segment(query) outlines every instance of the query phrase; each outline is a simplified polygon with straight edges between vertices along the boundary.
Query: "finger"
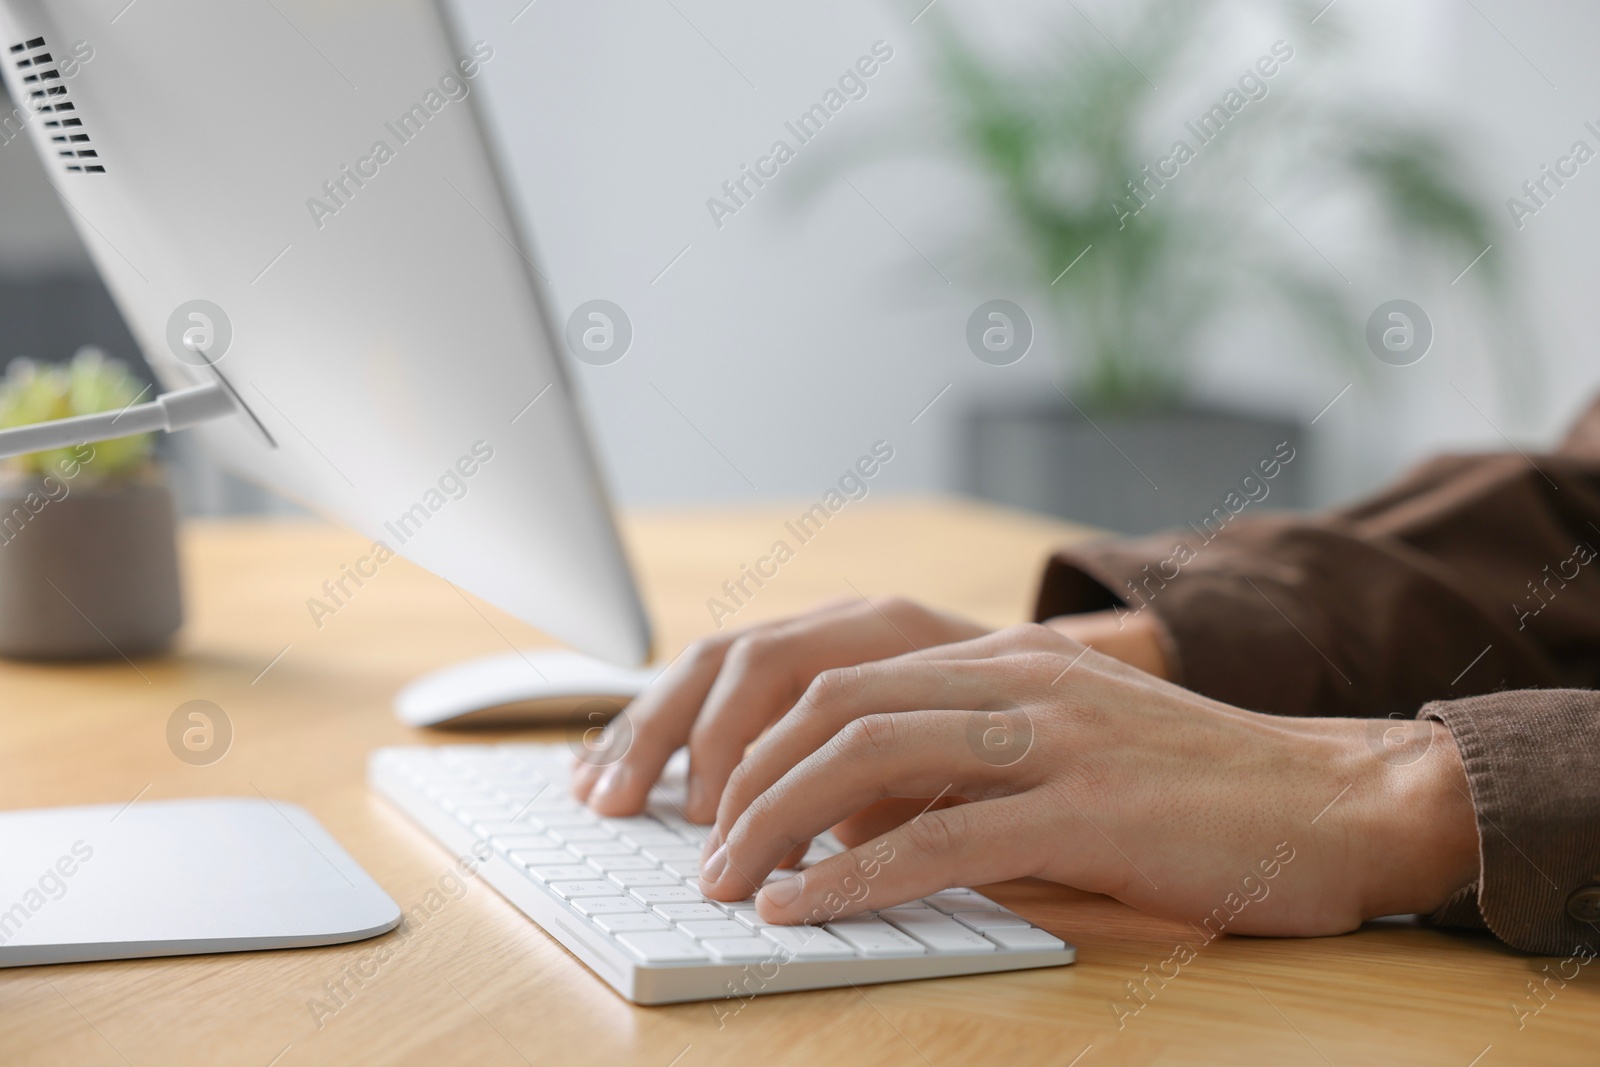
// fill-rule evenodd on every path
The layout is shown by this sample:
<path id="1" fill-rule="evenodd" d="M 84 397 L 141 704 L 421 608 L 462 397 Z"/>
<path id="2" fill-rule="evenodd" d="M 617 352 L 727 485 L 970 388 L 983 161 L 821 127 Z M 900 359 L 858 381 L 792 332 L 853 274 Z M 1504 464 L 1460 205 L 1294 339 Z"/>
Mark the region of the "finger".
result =
<path id="1" fill-rule="evenodd" d="M 821 749 L 807 757 L 753 803 L 729 830 L 726 840 L 706 861 L 701 874 L 701 890 L 714 899 L 740 900 L 756 889 L 789 851 L 827 827 L 886 797 L 940 797 L 954 791 L 980 796 L 1029 788 L 1044 768 L 1038 759 L 1000 767 L 979 757 L 967 743 L 968 713 L 956 711 L 920 711 L 855 718 Z"/>
<path id="2" fill-rule="evenodd" d="M 921 798 L 885 798 L 846 818 L 831 828 L 831 832 L 845 847 L 851 847 L 874 838 L 928 811 L 969 802 L 967 797 L 947 795 L 943 797 L 935 797 L 931 803 Z M 812 841 L 808 839 L 794 848 L 778 865 L 779 869 L 794 869 L 809 851 Z"/>
<path id="3" fill-rule="evenodd" d="M 813 679 L 826 670 L 891 656 L 905 649 L 907 641 L 884 618 L 886 612 L 903 613 L 894 603 L 878 607 L 858 597 L 794 619 L 753 629 L 734 640 L 688 736 L 690 757 L 685 814 L 694 822 L 712 822 L 729 776 L 760 733 L 795 705 Z"/>
<path id="4" fill-rule="evenodd" d="M 754 625 L 704 639 L 688 647 L 628 708 L 630 724 L 644 727 L 646 748 L 651 747 L 652 736 L 662 734 L 661 744 L 671 741 L 668 757 L 686 741 L 691 727 L 683 724 L 685 717 L 691 723 L 699 713 L 721 673 L 729 655 L 738 644 L 765 627 Z M 589 799 L 600 779 L 605 778 L 613 761 L 589 761 L 580 756 L 576 762 L 571 783 L 574 795 L 581 800 Z M 856 602 L 849 598 L 836 598 L 817 609 L 818 614 L 831 614 Z M 593 747 L 605 753 L 616 740 L 608 735 Z M 630 764 L 618 773 L 631 778 L 636 767 Z M 660 773 L 659 766 L 649 780 L 651 786 Z M 619 789 L 619 783 L 614 779 L 607 785 Z"/>
<path id="5" fill-rule="evenodd" d="M 987 710 L 1000 706 L 995 693 L 1005 691 L 1004 679 L 992 662 L 943 663 L 920 656 L 903 656 L 892 659 L 818 675 L 800 700 L 745 757 L 734 772 L 722 795 L 712 836 L 713 845 L 725 841 L 728 830 L 753 802 L 808 756 L 817 751 L 850 722 L 865 715 L 929 709 Z M 928 652 L 928 657 L 940 653 L 943 648 Z"/>
<path id="6" fill-rule="evenodd" d="M 901 598 L 857 598 L 842 600 L 809 615 L 750 633 L 735 642 L 691 734 L 687 813 L 691 819 L 713 821 L 720 798 L 732 772 L 761 731 L 792 708 L 814 678 L 825 670 L 862 663 L 940 644 L 953 634 L 976 635 L 980 628 L 937 614 Z"/>
<path id="7" fill-rule="evenodd" d="M 604 764 L 580 766 L 571 783 L 574 795 L 604 815 L 619 816 L 633 814 L 642 809 L 649 792 L 672 753 L 682 746 L 735 636 L 731 634 L 691 644 L 624 712 L 626 727 L 613 721 L 596 751 L 607 753 Z M 609 744 L 624 748 L 619 757 L 611 758 Z M 617 729 L 631 730 L 631 740 L 616 737 Z"/>
<path id="8" fill-rule="evenodd" d="M 807 840 L 796 845 L 790 851 L 778 864 L 778 869 L 793 869 L 799 864 L 810 849 L 811 839 Z"/>
<path id="9" fill-rule="evenodd" d="M 1037 819 L 1032 797 L 1018 796 L 971 803 L 931 812 L 888 832 L 880 837 L 762 889 L 756 898 L 757 913 L 767 922 L 820 924 L 869 910 L 890 907 L 957 886 L 979 885 L 1037 874 L 1042 866 L 1037 834 L 1029 824 Z"/>
<path id="10" fill-rule="evenodd" d="M 847 817 L 831 828 L 834 836 L 848 848 L 871 840 L 931 810 L 937 810 L 968 802 L 969 798 L 948 794 L 930 801 L 920 798 L 888 798 L 877 802 Z"/>

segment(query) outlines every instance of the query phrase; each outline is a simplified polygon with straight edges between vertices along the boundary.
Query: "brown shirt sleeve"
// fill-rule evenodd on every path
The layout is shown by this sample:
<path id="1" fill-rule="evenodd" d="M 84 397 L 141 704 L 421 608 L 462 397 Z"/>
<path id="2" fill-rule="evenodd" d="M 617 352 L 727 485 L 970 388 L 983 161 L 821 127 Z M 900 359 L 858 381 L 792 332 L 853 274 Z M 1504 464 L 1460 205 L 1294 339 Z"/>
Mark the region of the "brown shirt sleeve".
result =
<path id="1" fill-rule="evenodd" d="M 1431 918 L 1442 925 L 1485 927 L 1509 945 L 1541 954 L 1566 955 L 1600 952 L 1600 736 L 1600 692 L 1572 690 L 1537 690 L 1507 692 L 1427 705 L 1420 716 L 1445 723 L 1461 751 L 1478 820 L 1481 877 Z"/>
<path id="2" fill-rule="evenodd" d="M 1435 921 L 1484 925 L 1513 945 L 1535 951 L 1572 952 L 1576 936 L 1600 943 L 1600 828 L 1600 695 L 1588 691 L 1600 686 L 1600 406 L 1597 402 L 1562 446 L 1552 453 L 1444 457 L 1426 464 L 1382 494 L 1348 509 L 1312 518 L 1249 515 L 1242 497 L 1223 501 L 1218 520 L 1130 542 L 1109 541 L 1066 549 L 1049 561 L 1038 598 L 1036 618 L 1110 608 L 1121 614 L 1151 612 L 1166 630 L 1167 659 L 1179 684 L 1236 706 L 1277 714 L 1374 717 L 1421 714 L 1444 721 L 1464 753 L 1482 836 L 1483 872 L 1473 898 L 1454 902 Z"/>

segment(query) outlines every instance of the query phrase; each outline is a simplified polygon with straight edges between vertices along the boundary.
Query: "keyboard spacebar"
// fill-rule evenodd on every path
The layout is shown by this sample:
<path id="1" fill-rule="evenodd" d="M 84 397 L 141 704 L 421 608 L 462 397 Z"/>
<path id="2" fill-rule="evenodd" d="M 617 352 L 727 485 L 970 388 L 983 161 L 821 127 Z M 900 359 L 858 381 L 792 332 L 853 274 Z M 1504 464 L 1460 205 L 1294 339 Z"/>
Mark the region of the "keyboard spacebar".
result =
<path id="1" fill-rule="evenodd" d="M 857 917 L 826 924 L 824 929 L 842 939 L 864 955 L 871 957 L 910 956 L 925 954 L 923 945 L 882 920 L 868 917 Z"/>
<path id="2" fill-rule="evenodd" d="M 616 939 L 646 962 L 676 962 L 704 960 L 708 954 L 688 938 L 674 931 L 655 932 L 632 932 L 619 935 Z"/>

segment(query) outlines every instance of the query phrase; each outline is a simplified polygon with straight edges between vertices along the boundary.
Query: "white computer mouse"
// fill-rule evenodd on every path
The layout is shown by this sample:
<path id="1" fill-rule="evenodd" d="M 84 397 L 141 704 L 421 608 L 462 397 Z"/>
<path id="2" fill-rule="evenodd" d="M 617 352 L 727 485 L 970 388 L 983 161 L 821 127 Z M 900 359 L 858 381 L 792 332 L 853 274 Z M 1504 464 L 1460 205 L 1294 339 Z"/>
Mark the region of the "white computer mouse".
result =
<path id="1" fill-rule="evenodd" d="M 656 677 L 657 669 L 626 669 L 564 649 L 508 653 L 461 663 L 418 678 L 397 693 L 393 707 L 399 720 L 415 727 L 438 726 L 541 725 L 585 719 L 592 710 L 608 716 L 628 704 Z"/>

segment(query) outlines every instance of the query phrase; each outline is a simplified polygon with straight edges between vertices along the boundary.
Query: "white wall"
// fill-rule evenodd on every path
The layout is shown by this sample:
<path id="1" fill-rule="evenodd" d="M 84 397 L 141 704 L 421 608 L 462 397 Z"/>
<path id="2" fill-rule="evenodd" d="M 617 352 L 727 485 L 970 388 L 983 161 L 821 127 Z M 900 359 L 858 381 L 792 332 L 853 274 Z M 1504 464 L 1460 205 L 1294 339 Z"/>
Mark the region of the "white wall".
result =
<path id="1" fill-rule="evenodd" d="M 1039 391 L 1053 374 L 1048 333 L 1023 363 L 1003 370 L 980 365 L 965 348 L 962 329 L 973 306 L 999 292 L 963 264 L 959 241 L 982 209 L 945 171 L 914 164 L 876 165 L 850 172 L 858 192 L 836 181 L 800 196 L 834 142 L 902 122 L 928 96 L 921 80 L 927 42 L 913 18 L 923 0 L 823 0 L 784 7 L 714 0 L 540 0 L 461 0 L 476 31 L 500 50 L 485 76 L 560 308 L 601 296 L 623 305 L 636 325 L 634 350 L 612 367 L 574 366 L 619 496 L 631 504 L 814 496 L 876 439 L 889 439 L 898 453 L 877 487 L 918 491 L 952 486 L 963 406 L 984 394 Z M 1201 384 L 1203 395 L 1240 406 L 1314 415 L 1350 380 L 1355 386 L 1316 426 L 1319 500 L 1341 499 L 1379 484 L 1409 462 L 1441 447 L 1504 447 L 1502 432 L 1523 445 L 1546 443 L 1600 384 L 1600 363 L 1589 344 L 1591 292 L 1600 276 L 1600 164 L 1591 165 L 1498 254 L 1517 266 L 1532 314 L 1527 347 L 1543 360 L 1537 390 L 1521 410 L 1502 396 L 1461 291 L 1428 294 L 1440 338 L 1423 364 L 1356 376 L 1253 328 L 1217 347 Z M 1343 28 L 1352 39 L 1351 91 L 1439 112 L 1460 129 L 1484 187 L 1501 201 L 1600 117 L 1600 75 L 1586 51 L 1600 36 L 1600 8 L 1581 0 L 1542 3 L 1340 0 L 1307 35 Z M 719 231 L 704 203 L 879 40 L 890 42 L 896 55 L 811 147 Z M 20 142 L 0 149 L 0 271 L 83 262 L 65 220 Z M 1029 48 L 1044 25 L 1093 32 L 1062 5 L 1035 0 L 939 0 L 939 7 L 1008 47 Z M 1356 278 L 1359 294 L 1373 304 L 1406 293 L 1403 278 Z M 1218 64 L 1247 63 L 1261 43 L 1246 33 L 1219 53 Z M 1304 223 L 1311 241 L 1338 244 L 1337 224 L 1308 210 Z M 1078 4 L 1115 34 L 1114 3 Z M 913 424 L 912 420 L 948 384 L 952 388 Z"/>
<path id="2" fill-rule="evenodd" d="M 1481 159 L 1502 200 L 1520 194 L 1519 186 L 1566 152 L 1579 137 L 1600 152 L 1600 138 L 1582 128 L 1586 120 L 1600 127 L 1600 72 L 1591 53 L 1600 36 L 1600 7 L 1582 0 L 1550 0 L 1536 5 L 1507 0 L 1477 0 L 1493 27 L 1468 7 L 1454 11 L 1449 87 L 1460 114 L 1480 136 Z M 1600 381 L 1600 348 L 1593 339 L 1596 322 L 1594 292 L 1600 277 L 1600 160 L 1590 164 L 1516 234 L 1508 251 L 1522 271 L 1544 367 L 1544 396 L 1552 427 L 1562 424 L 1592 398 Z"/>
<path id="3" fill-rule="evenodd" d="M 895 225 L 932 255 L 939 243 L 926 199 L 913 187 L 860 175 L 856 185 L 892 222 L 843 185 L 828 188 L 811 205 L 794 202 L 804 174 L 826 142 L 890 117 L 913 99 L 916 30 L 886 6 L 840 0 L 783 6 L 693 1 L 676 3 L 538 4 L 507 32 L 501 3 L 472 3 L 476 34 L 495 42 L 501 53 L 485 72 L 561 307 L 602 296 L 624 306 L 636 325 L 634 349 L 612 367 L 573 366 L 591 404 L 622 498 L 634 501 L 741 499 L 761 494 L 814 495 L 877 439 L 888 439 L 898 452 L 883 481 L 906 488 L 941 484 L 950 397 L 914 427 L 910 420 L 951 380 L 974 372 L 960 341 L 968 296 L 955 297 L 933 268 L 905 271 L 910 251 Z M 824 135 L 719 231 L 705 201 L 786 133 L 782 123 L 806 110 L 880 39 L 896 50 L 861 100 L 848 105 Z"/>
<path id="4" fill-rule="evenodd" d="M 802 174 L 788 171 L 718 232 L 703 202 L 880 37 L 897 49 L 864 101 L 849 104 L 824 137 L 895 123 L 921 100 L 925 38 L 911 20 L 921 3 L 817 3 L 783 11 L 726 0 L 694 0 L 670 5 L 539 3 L 501 37 L 513 61 L 491 69 L 503 122 L 562 306 L 605 295 L 631 311 L 639 334 L 634 353 L 610 368 L 577 367 L 623 498 L 633 501 L 741 499 L 761 494 L 811 495 L 874 438 L 890 438 L 899 451 L 885 481 L 904 490 L 952 485 L 962 406 L 983 393 L 1039 390 L 1052 372 L 1048 336 L 1025 362 L 1005 371 L 980 365 L 965 349 L 961 330 L 974 304 L 994 295 L 957 257 L 963 218 L 981 210 L 934 168 L 874 166 L 852 174 L 860 194 L 835 181 L 805 204 L 782 195 Z M 1428 291 L 1439 340 L 1425 362 L 1405 369 L 1374 366 L 1365 377 L 1248 330 L 1214 354 L 1200 391 L 1222 402 L 1314 416 L 1350 381 L 1354 388 L 1316 424 L 1319 500 L 1343 499 L 1379 484 L 1410 462 L 1442 447 L 1504 447 L 1503 433 L 1523 445 L 1546 443 L 1600 382 L 1600 367 L 1583 346 L 1600 223 L 1600 165 L 1506 248 L 1493 250 L 1520 268 L 1535 330 L 1526 347 L 1544 360 L 1537 388 L 1520 408 L 1504 397 L 1465 290 Z M 1350 37 L 1349 93 L 1438 115 L 1458 129 L 1482 187 L 1498 202 L 1576 136 L 1599 77 L 1582 52 L 1600 29 L 1600 9 L 1577 1 L 1542 6 L 1536 17 L 1508 0 L 1478 4 L 1515 48 L 1470 6 L 1439 0 L 1394 5 L 1378 0 L 1343 0 L 1304 34 L 1343 31 Z M 1058 5 L 1018 0 L 941 0 L 941 8 L 1011 47 L 1029 47 L 1039 26 L 1094 31 Z M 1411 294 L 1402 278 L 1354 278 L 1357 293 L 1370 304 Z M 1248 63 L 1262 43 L 1243 33 L 1218 63 Z M 1308 217 L 1308 237 L 1338 245 L 1337 220 Z M 1115 5 L 1082 4 L 1092 20 L 1115 33 Z M 485 34 L 505 4 L 473 3 Z M 1519 48 L 1563 88 L 1553 91 L 1515 50 Z M 921 408 L 950 383 L 952 390 L 912 426 Z M 686 245 L 690 251 L 662 278 L 655 277 Z"/>
<path id="5" fill-rule="evenodd" d="M 1376 381 L 1359 385 L 1320 424 L 1321 496 L 1342 499 L 1378 484 L 1414 460 L 1443 449 L 1505 449 L 1509 441 L 1529 451 L 1552 444 L 1600 390 L 1600 360 L 1589 337 L 1595 323 L 1591 293 L 1600 277 L 1600 162 L 1588 166 L 1538 216 L 1489 253 L 1511 267 L 1526 307 L 1526 322 L 1516 336 L 1499 345 L 1483 337 L 1472 314 L 1473 293 L 1448 288 L 1427 302 L 1439 333 L 1434 352 L 1423 362 L 1410 368 L 1380 368 Z M 1554 163 L 1580 137 L 1600 151 L 1600 138 L 1582 129 L 1584 119 L 1600 120 L 1600 76 L 1586 50 L 1600 35 L 1600 7 L 1575 0 L 1530 5 L 1509 0 L 1476 0 L 1472 5 L 1440 0 L 1403 7 L 1427 13 L 1406 34 L 1385 27 L 1395 16 L 1384 3 L 1342 0 L 1334 10 L 1364 33 L 1363 75 L 1392 80 L 1404 88 L 1396 97 L 1436 111 L 1458 134 L 1480 186 L 1510 224 L 1504 202 L 1545 163 Z M 1518 389 L 1513 395 L 1491 364 L 1495 352 Z M 1409 296 L 1401 290 L 1373 297 Z"/>

